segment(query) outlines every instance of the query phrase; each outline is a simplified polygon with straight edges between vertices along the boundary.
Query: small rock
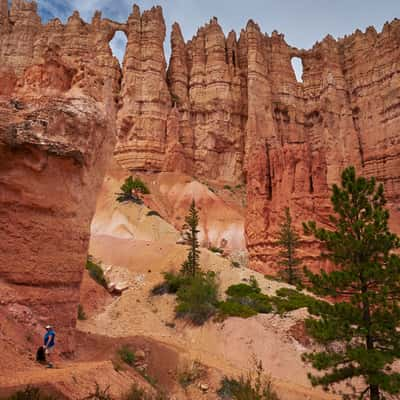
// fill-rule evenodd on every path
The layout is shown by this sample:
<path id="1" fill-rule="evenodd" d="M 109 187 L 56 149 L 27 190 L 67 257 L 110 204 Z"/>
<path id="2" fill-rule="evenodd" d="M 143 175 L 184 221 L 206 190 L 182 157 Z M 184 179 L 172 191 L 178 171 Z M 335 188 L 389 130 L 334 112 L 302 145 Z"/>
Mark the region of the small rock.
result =
<path id="1" fill-rule="evenodd" d="M 135 358 L 138 360 L 144 360 L 146 357 L 146 355 L 144 351 L 142 350 L 137 350 L 135 353 Z"/>
<path id="2" fill-rule="evenodd" d="M 199 387 L 203 392 L 207 392 L 209 389 L 209 385 L 205 383 L 201 383 L 200 382 Z"/>

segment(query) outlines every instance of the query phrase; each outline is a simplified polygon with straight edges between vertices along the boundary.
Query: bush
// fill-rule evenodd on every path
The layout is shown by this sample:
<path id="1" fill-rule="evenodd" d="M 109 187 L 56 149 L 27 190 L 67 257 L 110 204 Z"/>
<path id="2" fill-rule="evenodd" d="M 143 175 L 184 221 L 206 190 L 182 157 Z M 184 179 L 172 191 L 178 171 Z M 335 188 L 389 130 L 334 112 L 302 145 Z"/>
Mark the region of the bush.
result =
<path id="1" fill-rule="evenodd" d="M 189 278 L 180 273 L 171 272 L 163 273 L 164 277 L 164 282 L 155 286 L 151 291 L 152 295 L 176 294 L 182 285 L 188 282 Z"/>
<path id="2" fill-rule="evenodd" d="M 229 185 L 224 185 L 224 187 L 222 187 L 226 190 L 233 191 L 232 187 Z"/>
<path id="3" fill-rule="evenodd" d="M 56 398 L 52 396 L 42 393 L 40 389 L 39 388 L 28 385 L 24 390 L 20 390 L 16 392 L 10 396 L 6 398 L 3 399 L 5 400 L 56 400 Z"/>
<path id="4" fill-rule="evenodd" d="M 241 266 L 239 262 L 237 261 L 232 261 L 231 264 L 232 267 L 235 268 L 240 268 Z"/>
<path id="5" fill-rule="evenodd" d="M 265 376 L 261 362 L 257 362 L 254 377 L 250 374 L 246 377 L 242 376 L 238 379 L 224 377 L 221 381 L 221 386 L 217 393 L 221 399 L 244 400 L 279 400 L 279 399 L 273 387 L 270 377 Z"/>
<path id="6" fill-rule="evenodd" d="M 223 254 L 224 252 L 224 250 L 215 246 L 211 246 L 207 249 L 214 253 Z"/>
<path id="7" fill-rule="evenodd" d="M 219 308 L 220 312 L 225 316 L 239 317 L 244 318 L 248 318 L 252 316 L 257 315 L 257 311 L 246 305 L 241 304 L 235 301 L 229 300 L 220 303 Z"/>
<path id="8" fill-rule="evenodd" d="M 205 371 L 204 369 L 198 361 L 194 361 L 191 365 L 186 365 L 179 371 L 178 372 L 178 382 L 180 383 L 181 387 L 185 389 L 189 386 L 194 383 L 205 375 Z"/>
<path id="9" fill-rule="evenodd" d="M 222 315 L 227 316 L 235 316 L 245 318 L 250 317 L 259 313 L 268 313 L 272 311 L 272 306 L 269 297 L 261 293 L 261 290 L 253 276 L 249 285 L 242 283 L 230 286 L 226 292 L 228 298 L 226 301 L 219 304 L 219 309 Z"/>
<path id="10" fill-rule="evenodd" d="M 147 211 L 147 216 L 154 216 L 162 218 L 161 217 L 161 216 L 157 211 L 151 210 L 148 212 Z"/>
<path id="11" fill-rule="evenodd" d="M 96 282 L 102 286 L 107 289 L 107 284 L 106 280 L 104 276 L 104 273 L 101 267 L 92 261 L 90 257 L 88 257 L 86 265 L 86 269 L 87 269 L 91 278 L 95 280 Z"/>
<path id="12" fill-rule="evenodd" d="M 196 325 L 202 325 L 212 316 L 216 313 L 218 304 L 218 285 L 217 285 L 215 273 L 211 272 L 205 273 L 199 273 L 195 276 L 185 281 L 179 288 L 177 292 L 177 297 L 176 316 L 179 318 L 186 318 Z"/>
<path id="13" fill-rule="evenodd" d="M 328 303 L 310 296 L 304 294 L 298 291 L 293 289 L 282 288 L 277 291 L 277 296 L 272 298 L 272 300 L 278 313 L 281 314 L 302 308 L 307 308 L 311 314 L 318 314 L 318 309 L 324 304 L 328 305 Z"/>
<path id="14" fill-rule="evenodd" d="M 118 354 L 122 361 L 129 365 L 130 366 L 134 366 L 135 360 L 135 355 L 134 353 L 128 346 L 124 345 L 118 350 Z"/>
<path id="15" fill-rule="evenodd" d="M 112 400 L 112 398 L 110 394 L 109 393 L 109 386 L 103 389 L 102 390 L 100 386 L 96 381 L 95 386 L 95 391 L 87 396 L 84 400 Z"/>
<path id="16" fill-rule="evenodd" d="M 87 318 L 86 314 L 82 305 L 80 303 L 78 306 L 78 314 L 77 316 L 78 320 L 86 320 Z"/>

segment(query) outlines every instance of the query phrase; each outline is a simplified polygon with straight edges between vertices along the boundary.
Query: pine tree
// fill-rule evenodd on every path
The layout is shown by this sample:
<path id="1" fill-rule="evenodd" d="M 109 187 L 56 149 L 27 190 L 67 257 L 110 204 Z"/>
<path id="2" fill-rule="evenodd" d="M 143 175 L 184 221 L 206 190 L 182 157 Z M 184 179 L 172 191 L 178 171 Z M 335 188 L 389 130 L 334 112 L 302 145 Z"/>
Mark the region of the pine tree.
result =
<path id="1" fill-rule="evenodd" d="M 126 202 L 130 201 L 139 205 L 143 204 L 143 200 L 140 198 L 140 194 L 150 194 L 149 190 L 145 183 L 139 178 L 136 178 L 133 180 L 132 176 L 129 176 L 124 183 L 120 188 L 121 192 L 116 194 L 118 202 Z"/>
<path id="2" fill-rule="evenodd" d="M 280 230 L 278 234 L 278 239 L 277 244 L 284 249 L 279 253 L 279 264 L 283 267 L 281 274 L 285 281 L 290 284 L 297 284 L 301 282 L 300 274 L 298 268 L 300 261 L 296 256 L 296 250 L 299 246 L 299 236 L 294 229 L 292 225 L 292 219 L 290 213 L 290 209 L 286 206 L 284 219 L 280 225 Z"/>
<path id="3" fill-rule="evenodd" d="M 306 354 L 305 358 L 318 370 L 325 371 L 325 375 L 309 376 L 313 385 L 321 385 L 326 388 L 342 381 L 348 381 L 355 377 L 362 378 L 366 388 L 360 393 L 354 393 L 346 397 L 362 399 L 368 395 L 371 400 L 385 399 L 387 395 L 394 395 L 400 393 L 400 374 L 392 369 L 394 361 L 400 358 L 400 258 L 392 252 L 400 246 L 399 238 L 388 229 L 389 212 L 385 208 L 385 200 L 383 186 L 377 185 L 374 178 L 368 179 L 357 177 L 354 167 L 350 167 L 343 171 L 341 187 L 334 185 L 331 199 L 336 216 L 330 218 L 334 227 L 334 231 L 318 228 L 314 221 L 304 224 L 305 232 L 313 235 L 323 243 L 326 249 L 326 256 L 338 266 L 338 270 L 316 274 L 306 271 L 315 294 L 331 296 L 337 299 L 336 304 L 321 306 L 318 319 L 312 318 L 306 321 L 308 332 L 324 346 L 324 351 Z"/>
<path id="4" fill-rule="evenodd" d="M 189 209 L 189 214 L 185 217 L 186 229 L 184 233 L 184 238 L 188 246 L 189 244 L 189 250 L 187 259 L 182 265 L 182 270 L 183 274 L 188 275 L 194 277 L 200 269 L 200 254 L 198 236 L 199 231 L 198 229 L 199 219 L 198 212 L 196 208 L 195 201 L 193 200 Z"/>

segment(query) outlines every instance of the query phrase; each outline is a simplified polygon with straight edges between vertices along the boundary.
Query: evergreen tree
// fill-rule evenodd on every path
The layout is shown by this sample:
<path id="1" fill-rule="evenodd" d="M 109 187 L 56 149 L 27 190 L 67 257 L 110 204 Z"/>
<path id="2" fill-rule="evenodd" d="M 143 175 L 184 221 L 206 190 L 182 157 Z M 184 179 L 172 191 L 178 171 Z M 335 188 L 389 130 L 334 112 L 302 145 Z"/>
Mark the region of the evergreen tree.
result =
<path id="1" fill-rule="evenodd" d="M 198 236 L 199 231 L 198 229 L 199 219 L 198 212 L 196 208 L 195 201 L 193 200 L 189 209 L 189 213 L 185 218 L 186 226 L 185 224 L 186 229 L 184 233 L 184 238 L 188 246 L 189 244 L 189 251 L 187 259 L 182 265 L 182 270 L 183 274 L 188 275 L 194 277 L 200 268 L 200 254 Z"/>
<path id="2" fill-rule="evenodd" d="M 335 229 L 332 231 L 316 227 L 315 221 L 304 224 L 305 232 L 313 235 L 323 243 L 326 249 L 326 256 L 338 266 L 338 270 L 316 274 L 306 271 L 315 294 L 332 296 L 338 301 L 332 305 L 327 304 L 319 309 L 319 318 L 306 320 L 308 332 L 324 346 L 324 351 L 309 353 L 305 357 L 317 369 L 325 372 L 324 375 L 309 376 L 313 385 L 321 385 L 327 389 L 333 384 L 359 377 L 366 384 L 361 393 L 354 393 L 346 396 L 361 399 L 369 395 L 370 400 L 378 400 L 400 393 L 400 374 L 392 369 L 394 361 L 400 357 L 400 258 L 392 251 L 400 246 L 399 238 L 388 230 L 389 212 L 384 208 L 385 201 L 383 185 L 376 185 L 375 178 L 367 179 L 356 176 L 354 167 L 348 167 L 342 174 L 342 187 L 334 185 L 331 199 L 336 216 L 330 218 Z"/>
<path id="3" fill-rule="evenodd" d="M 121 192 L 116 194 L 118 202 L 125 202 L 130 201 L 140 205 L 144 203 L 140 197 L 140 194 L 150 194 L 149 190 L 145 183 L 139 178 L 132 179 L 132 176 L 129 176 L 124 183 L 120 188 Z"/>
<path id="4" fill-rule="evenodd" d="M 292 225 L 292 219 L 290 214 L 290 210 L 287 206 L 285 209 L 285 215 L 280 227 L 277 244 L 284 249 L 279 254 L 279 264 L 283 267 L 281 273 L 282 276 L 286 282 L 293 285 L 301 282 L 298 266 L 300 264 L 300 260 L 296 256 L 296 250 L 299 245 L 299 236 L 294 229 Z"/>

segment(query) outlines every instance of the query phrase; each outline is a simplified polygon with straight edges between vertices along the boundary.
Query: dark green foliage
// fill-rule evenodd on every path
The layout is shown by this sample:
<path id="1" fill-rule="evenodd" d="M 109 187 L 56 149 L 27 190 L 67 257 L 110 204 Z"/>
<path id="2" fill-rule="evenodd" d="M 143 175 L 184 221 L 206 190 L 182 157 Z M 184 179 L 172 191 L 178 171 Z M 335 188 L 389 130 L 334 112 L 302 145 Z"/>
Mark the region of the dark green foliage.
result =
<path id="1" fill-rule="evenodd" d="M 215 273 L 211 272 L 206 273 L 199 273 L 187 280 L 184 284 L 180 286 L 177 292 L 177 299 L 176 314 L 178 318 L 186 318 L 196 325 L 202 325 L 212 316 L 216 313 L 218 302 L 218 285 L 217 285 Z"/>
<path id="2" fill-rule="evenodd" d="M 325 347 L 324 351 L 307 354 L 305 358 L 317 369 L 326 372 L 322 375 L 309 376 L 313 385 L 321 385 L 326 388 L 337 382 L 347 381 L 354 377 L 361 377 L 365 383 L 365 393 L 355 393 L 352 397 L 361 399 L 368 394 L 371 400 L 383 399 L 385 395 L 394 396 L 400 392 L 400 374 L 392 370 L 392 363 L 400 357 L 400 258 L 392 252 L 400 246 L 399 238 L 388 230 L 389 213 L 385 208 L 383 185 L 377 185 L 374 178 L 368 179 L 357 177 L 354 168 L 350 167 L 343 172 L 341 186 L 334 185 L 331 199 L 336 216 L 330 218 L 334 231 L 318 228 L 314 221 L 304 225 L 306 233 L 312 234 L 324 244 L 326 251 L 325 256 L 339 266 L 338 271 L 316 274 L 306 271 L 314 293 L 338 298 L 339 302 L 332 306 L 320 306 L 318 319 L 310 318 L 306 324 L 309 333 Z M 337 343 L 333 350 L 332 343 Z"/>
<path id="3" fill-rule="evenodd" d="M 223 254 L 224 252 L 224 250 L 215 246 L 210 246 L 208 249 L 212 252 L 214 253 Z"/>
<path id="4" fill-rule="evenodd" d="M 160 214 L 156 211 L 152 210 L 151 209 L 148 213 L 147 211 L 147 216 L 156 216 L 161 218 Z"/>
<path id="5" fill-rule="evenodd" d="M 82 305 L 80 303 L 78 306 L 78 314 L 77 316 L 78 320 L 86 320 L 87 318 L 86 314 Z"/>
<path id="6" fill-rule="evenodd" d="M 87 260 L 86 267 L 89 273 L 90 277 L 96 281 L 97 283 L 106 288 L 107 288 L 107 284 L 106 280 L 104 276 L 104 273 L 101 267 L 92 261 L 91 257 L 89 256 Z"/>
<path id="7" fill-rule="evenodd" d="M 122 361 L 129 365 L 130 366 L 134 366 L 135 360 L 135 355 L 134 353 L 128 346 L 124 345 L 118 350 L 118 354 Z"/>
<path id="8" fill-rule="evenodd" d="M 226 301 L 219 304 L 219 309 L 221 314 L 227 316 L 235 316 L 245 318 L 250 317 L 259 313 L 268 313 L 272 311 L 272 306 L 267 295 L 262 294 L 260 289 L 256 280 L 252 276 L 250 285 L 248 285 L 243 283 L 230 286 L 225 293 L 229 296 Z"/>
<path id="9" fill-rule="evenodd" d="M 222 187 L 226 190 L 233 191 L 232 187 L 229 185 L 224 185 L 224 187 Z"/>
<path id="10" fill-rule="evenodd" d="M 279 259 L 278 263 L 283 267 L 280 273 L 283 279 L 288 283 L 293 285 L 299 283 L 301 280 L 298 268 L 300 261 L 296 256 L 296 250 L 299 245 L 299 237 L 293 227 L 290 213 L 290 209 L 286 206 L 284 219 L 280 225 L 280 229 L 278 233 L 278 239 L 277 243 L 283 250 L 279 254 Z"/>
<path id="11" fill-rule="evenodd" d="M 168 272 L 163 274 L 164 276 L 164 282 L 156 286 L 152 290 L 152 295 L 176 294 L 178 290 L 182 285 L 187 283 L 190 281 L 190 277 L 186 276 L 181 273 Z"/>
<path id="12" fill-rule="evenodd" d="M 231 263 L 232 267 L 236 268 L 240 268 L 241 267 L 239 262 L 237 261 L 232 261 Z"/>
<path id="13" fill-rule="evenodd" d="M 189 247 L 189 250 L 187 259 L 182 265 L 181 271 L 183 275 L 194 277 L 200 268 L 200 247 L 198 239 L 198 235 L 199 231 L 198 229 L 199 219 L 198 212 L 196 208 L 195 201 L 193 200 L 189 209 L 189 213 L 185 218 L 186 228 L 183 236 L 186 243 Z"/>
<path id="14" fill-rule="evenodd" d="M 3 399 L 4 400 L 55 400 L 56 398 L 52 396 L 43 393 L 39 388 L 32 386 L 28 385 L 24 390 L 20 390 L 16 392 L 12 395 L 8 397 Z"/>
<path id="15" fill-rule="evenodd" d="M 279 400 L 279 399 L 274 389 L 270 378 L 265 376 L 261 361 L 256 364 L 254 376 L 250 375 L 246 376 L 242 375 L 239 379 L 224 377 L 221 381 L 221 386 L 217 393 L 220 398 L 226 400 Z"/>
<path id="16" fill-rule="evenodd" d="M 143 202 L 138 195 L 143 194 L 151 194 L 146 184 L 139 178 L 132 179 L 132 176 L 129 176 L 124 183 L 120 188 L 121 192 L 117 194 L 117 202 L 126 202 L 130 201 L 139 204 L 143 204 Z"/>
<path id="17" fill-rule="evenodd" d="M 249 306 L 238 302 L 233 300 L 227 300 L 225 301 L 220 303 L 219 306 L 219 310 L 223 317 L 224 316 L 230 316 L 235 317 L 248 318 L 250 317 L 258 314 L 258 312 Z"/>
<path id="18" fill-rule="evenodd" d="M 271 300 L 273 303 L 277 312 L 281 314 L 302 308 L 307 308 L 311 314 L 318 315 L 320 308 L 325 306 L 329 308 L 329 304 L 320 300 L 318 300 L 311 296 L 306 295 L 298 291 L 293 289 L 282 288 L 277 291 L 277 296 L 272 298 Z"/>

